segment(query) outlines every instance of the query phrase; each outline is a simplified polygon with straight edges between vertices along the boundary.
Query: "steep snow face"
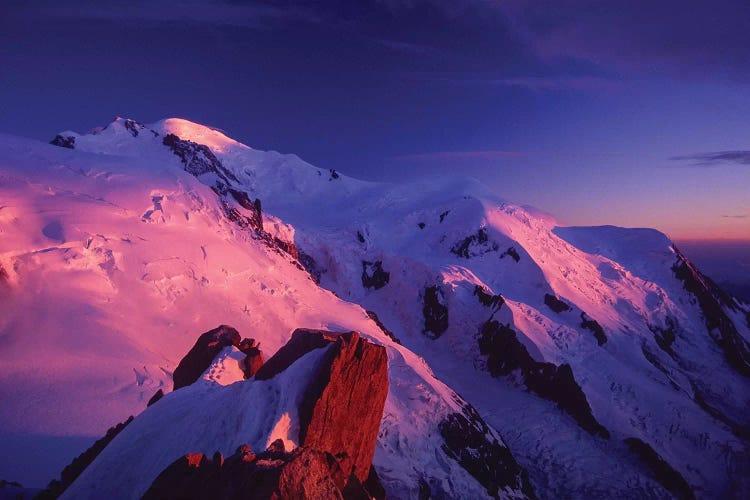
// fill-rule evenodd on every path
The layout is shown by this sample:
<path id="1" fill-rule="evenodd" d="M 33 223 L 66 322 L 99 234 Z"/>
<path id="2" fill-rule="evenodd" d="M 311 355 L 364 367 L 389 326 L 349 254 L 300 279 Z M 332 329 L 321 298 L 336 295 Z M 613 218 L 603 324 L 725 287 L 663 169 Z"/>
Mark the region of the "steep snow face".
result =
<path id="1" fill-rule="evenodd" d="M 747 467 L 747 417 L 742 410 L 750 404 L 749 381 L 729 365 L 716 333 L 707 329 L 703 311 L 672 270 L 679 260 L 668 239 L 656 231 L 613 228 L 559 228 L 549 217 L 536 217 L 521 207 L 496 199 L 466 195 L 442 200 L 420 198 L 421 211 L 396 205 L 382 209 L 381 216 L 334 229 L 333 223 L 319 222 L 328 229 L 323 237 L 291 213 L 286 220 L 296 226 L 298 246 L 323 264 L 321 284 L 375 312 L 407 347 L 422 354 L 438 374 L 471 401 L 505 437 L 543 496 L 576 496 L 586 492 L 609 495 L 655 494 L 643 480 L 644 472 L 633 465 L 621 440 L 634 436 L 646 441 L 702 495 L 721 495 L 749 488 L 739 471 Z M 512 327 L 532 358 L 557 365 L 570 364 L 595 417 L 613 435 L 606 443 L 581 431 L 569 416 L 550 412 L 551 403 L 520 393 L 515 377 L 492 381 L 480 373 L 485 359 L 476 345 L 483 323 L 492 317 Z M 437 285 L 447 305 L 448 328 L 435 340 L 423 334 L 427 323 L 423 310 L 428 290 Z M 382 261 L 382 268 L 391 274 L 389 284 L 375 291 L 357 283 L 357 264 L 375 260 Z M 474 292 L 478 288 L 506 298 L 500 311 L 481 305 Z M 727 310 L 741 336 L 749 330 L 737 303 Z M 568 307 L 557 313 L 544 302 L 549 295 Z M 540 419 L 550 424 L 540 431 Z M 558 473 L 549 476 L 550 463 Z"/>
<path id="2" fill-rule="evenodd" d="M 0 330 L 12 341 L 0 350 L 0 359 L 15 376 L 0 381 L 2 396 L 30 403 L 0 410 L 2 421 L 25 432 L 84 432 L 104 428 L 138 410 L 156 388 L 167 383 L 170 370 L 198 333 L 224 322 L 261 341 L 264 352 L 273 353 L 297 326 L 360 330 L 388 346 L 392 384 L 374 463 L 390 491 L 417 483 L 424 471 L 449 471 L 429 479 L 431 486 L 450 493 L 477 486 L 465 471 L 438 453 L 435 423 L 460 405 L 430 371 L 461 393 L 505 439 L 541 496 L 665 496 L 658 474 L 638 460 L 622 440 L 635 436 L 647 443 L 703 497 L 746 495 L 750 488 L 747 478 L 750 390 L 747 380 L 728 364 L 718 330 L 708 331 L 705 311 L 673 269 L 681 260 L 665 236 L 653 230 L 560 227 L 551 216 L 505 201 L 471 180 L 439 179 L 406 185 L 361 182 L 331 170 L 315 168 L 294 156 L 253 150 L 210 128 L 173 118 L 150 126 L 120 119 L 91 135 L 61 134 L 74 149 L 54 148 L 3 137 L 0 222 L 0 263 L 6 271 L 11 303 L 0 319 Z M 611 434 L 609 439 L 592 436 L 580 427 L 570 410 L 561 411 L 543 390 L 530 391 L 529 375 L 518 369 L 508 376 L 490 377 L 479 343 L 483 325 L 491 319 L 506 325 L 533 362 L 570 366 L 592 417 Z M 216 199 L 223 185 L 262 202 L 264 232 L 299 249 L 299 259 L 227 219 L 227 210 Z M 227 173 L 191 176 L 163 141 L 170 134 L 208 147 Z M 750 336 L 747 305 L 722 300 L 721 307 L 737 333 L 739 348 Z M 43 348 L 21 341 L 24 331 L 39 331 L 51 342 Z M 371 310 L 405 347 L 397 347 L 364 313 Z M 40 411 L 51 402 L 60 404 L 59 422 Z M 71 384 L 66 395 L 54 395 L 50 379 Z M 375 262 L 388 279 L 373 286 Z M 80 401 L 84 409 L 78 414 L 68 402 Z"/>
<path id="3" fill-rule="evenodd" d="M 0 400 L 14 403 L 0 405 L 2 433 L 9 435 L 6 459 L 0 463 L 0 475 L 13 474 L 18 481 L 39 480 L 40 456 L 53 452 L 28 448 L 38 437 L 99 436 L 111 425 L 143 410 L 149 398 L 160 388 L 169 393 L 172 371 L 200 333 L 227 322 L 246 336 L 256 338 L 266 356 L 275 352 L 297 327 L 359 332 L 388 348 L 391 385 L 374 462 L 388 491 L 417 496 L 421 479 L 438 495 L 486 497 L 486 489 L 444 451 L 438 425 L 448 414 L 461 412 L 465 403 L 435 377 L 422 359 L 390 340 L 360 306 L 344 301 L 317 285 L 299 263 L 258 231 L 241 227 L 227 217 L 213 179 L 187 174 L 179 158 L 143 127 L 137 136 L 118 122 L 98 134 L 77 139 L 94 153 L 51 146 L 7 136 L 0 136 L 0 264 L 4 270 L 0 308 Z M 261 440 L 286 432 L 281 412 L 273 422 L 254 426 L 266 414 L 259 412 L 237 434 L 189 442 L 209 454 L 246 441 L 258 446 Z M 206 372 L 203 390 L 210 392 L 240 377 L 229 351 Z M 294 229 L 271 215 L 263 221 L 271 236 L 290 237 Z M 46 472 L 49 480 L 81 449 L 59 450 L 59 462 Z M 198 413 L 197 418 L 229 419 L 216 412 Z M 217 401 L 241 389 L 230 383 Z M 100 152 L 112 146 L 114 154 Z"/>

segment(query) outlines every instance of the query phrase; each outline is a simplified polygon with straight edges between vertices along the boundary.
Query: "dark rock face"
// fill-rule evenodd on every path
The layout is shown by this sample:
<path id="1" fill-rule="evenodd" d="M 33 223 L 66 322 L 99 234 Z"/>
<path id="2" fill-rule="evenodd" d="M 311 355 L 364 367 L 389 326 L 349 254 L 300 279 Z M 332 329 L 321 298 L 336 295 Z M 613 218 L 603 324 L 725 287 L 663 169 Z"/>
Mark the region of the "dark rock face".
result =
<path id="1" fill-rule="evenodd" d="M 515 248 L 511 246 L 504 252 L 500 255 L 501 259 L 505 257 L 506 256 L 510 256 L 517 264 L 520 260 L 520 256 Z"/>
<path id="2" fill-rule="evenodd" d="M 188 140 L 184 140 L 173 134 L 167 134 L 162 141 L 165 146 L 169 147 L 172 152 L 180 158 L 186 171 L 194 176 L 198 176 L 209 173 L 214 173 L 228 185 L 230 181 L 239 182 L 235 175 L 225 168 L 220 161 L 208 147 Z"/>
<path id="3" fill-rule="evenodd" d="M 264 358 L 260 349 L 260 344 L 253 339 L 242 339 L 238 331 L 230 326 L 220 324 L 220 326 L 201 335 L 193 347 L 179 363 L 173 374 L 174 390 L 190 385 L 196 381 L 211 364 L 216 357 L 225 347 L 234 346 L 245 355 L 242 364 L 244 375 L 246 379 L 254 376 L 264 364 Z"/>
<path id="4" fill-rule="evenodd" d="M 447 211 L 442 212 L 439 217 L 439 221 L 441 224 L 450 212 L 450 210 L 445 210 Z"/>
<path id="5" fill-rule="evenodd" d="M 339 333 L 316 330 L 297 329 L 292 335 L 291 340 L 263 365 L 256 375 L 256 380 L 267 380 L 280 373 L 305 354 L 315 349 L 329 347 L 317 370 L 299 408 L 300 422 L 300 442 L 302 446 L 330 452 L 339 459 L 342 469 L 347 476 L 354 474 L 360 482 L 365 482 L 368 477 L 388 389 L 387 356 L 384 348 L 365 341 L 355 332 Z M 352 425 L 352 415 L 356 415 L 356 426 Z"/>
<path id="6" fill-rule="evenodd" d="M 365 243 L 365 239 L 361 231 L 357 231 L 357 238 L 360 243 Z"/>
<path id="7" fill-rule="evenodd" d="M 382 261 L 376 261 L 372 262 L 368 261 L 362 261 L 362 273 L 361 277 L 362 283 L 365 288 L 370 288 L 379 289 L 388 284 L 390 277 L 390 273 L 382 269 Z"/>
<path id="8" fill-rule="evenodd" d="M 208 146 L 181 139 L 176 134 L 169 134 L 164 137 L 162 142 L 182 161 L 185 171 L 197 177 L 206 174 L 214 174 L 216 178 L 210 187 L 219 197 L 219 201 L 225 216 L 242 228 L 250 228 L 264 235 L 261 203 L 259 199 L 252 201 L 247 192 L 231 187 L 239 182 L 235 175 L 229 170 L 225 168 Z M 247 212 L 241 212 L 233 203 L 237 204 Z M 269 243 L 273 243 L 271 238 L 266 235 Z"/>
<path id="9" fill-rule="evenodd" d="M 218 452 L 212 459 L 200 453 L 190 454 L 180 458 L 164 470 L 153 483 L 143 498 L 148 499 L 178 498 L 185 499 L 272 499 L 363 498 L 378 497 L 370 494 L 360 482 L 344 475 L 335 457 L 329 453 L 317 451 L 303 446 L 291 452 L 283 451 L 283 444 L 280 450 L 271 448 L 260 454 L 253 454 L 247 445 L 241 446 L 235 454 L 225 460 Z"/>
<path id="10" fill-rule="evenodd" d="M 257 203 L 249 203 L 244 205 L 239 201 L 240 206 L 246 210 L 245 214 L 233 206 L 227 195 L 233 191 L 221 182 L 217 182 L 216 186 L 210 188 L 218 195 L 221 208 L 227 218 L 243 229 L 251 229 L 262 233 L 263 231 L 261 206 L 259 200 L 256 200 Z M 232 196 L 236 202 L 238 197 Z M 243 193 L 246 199 L 248 194 Z M 270 237 L 268 241 L 270 244 Z"/>
<path id="11" fill-rule="evenodd" d="M 267 380 L 272 378 L 286 369 L 298 359 L 312 350 L 326 347 L 335 342 L 339 334 L 323 330 L 301 329 L 297 329 L 293 333 L 289 341 L 283 346 L 270 358 L 266 362 L 255 375 L 255 380 Z"/>
<path id="12" fill-rule="evenodd" d="M 329 175 L 330 173 L 329 180 L 330 181 L 335 180 L 340 178 L 340 176 L 337 171 L 333 169 L 329 169 Z"/>
<path id="13" fill-rule="evenodd" d="M 501 294 L 494 295 L 487 292 L 485 290 L 482 286 L 476 284 L 473 294 L 478 297 L 481 304 L 487 307 L 490 307 L 497 311 L 501 308 L 504 303 L 504 300 Z"/>
<path id="14" fill-rule="evenodd" d="M 246 356 L 243 362 L 243 367 L 244 375 L 246 379 L 253 377 L 260 369 L 264 364 L 264 358 L 260 350 L 257 346 L 253 346 L 248 349 L 241 351 L 246 354 Z"/>
<path id="15" fill-rule="evenodd" d="M 722 291 L 712 280 L 701 273 L 673 246 L 674 251 L 677 255 L 677 261 L 671 269 L 677 278 L 682 281 L 685 289 L 695 297 L 703 314 L 707 328 L 713 339 L 722 350 L 729 365 L 736 371 L 742 375 L 750 377 L 750 345 L 742 338 L 733 322 L 727 315 L 723 308 L 723 306 L 736 311 L 736 307 L 731 297 Z M 712 334 L 714 330 L 718 331 L 718 335 Z"/>
<path id="16" fill-rule="evenodd" d="M 472 257 L 480 256 L 492 251 L 496 251 L 500 248 L 497 243 L 490 241 L 487 232 L 485 228 L 480 228 L 477 233 L 469 236 L 458 242 L 451 248 L 451 252 L 460 257 L 468 259 Z"/>
<path id="17" fill-rule="evenodd" d="M 159 389 L 149 400 L 147 403 L 147 407 L 149 407 L 159 401 L 164 395 L 163 389 Z"/>
<path id="18" fill-rule="evenodd" d="M 649 325 L 649 329 L 654 335 L 655 340 L 660 348 L 671 356 L 674 356 L 674 352 L 672 348 L 672 345 L 676 339 L 677 321 L 670 317 L 666 317 L 666 328 L 656 327 L 658 326 Z"/>
<path id="19" fill-rule="evenodd" d="M 429 500 L 432 494 L 431 489 L 428 483 L 424 479 L 420 478 L 419 483 L 419 492 L 418 496 L 419 500 Z"/>
<path id="20" fill-rule="evenodd" d="M 393 341 L 401 346 L 401 342 L 396 336 L 396 335 L 385 326 L 374 311 L 368 310 L 366 312 L 369 318 L 373 320 L 381 331 Z"/>
<path id="21" fill-rule="evenodd" d="M 124 127 L 130 132 L 133 137 L 137 137 L 140 131 L 146 128 L 143 124 L 131 119 L 126 119 L 124 122 Z"/>
<path id="22" fill-rule="evenodd" d="M 558 314 L 564 312 L 569 311 L 571 308 L 567 303 L 553 295 L 549 294 L 545 294 L 544 299 L 544 303 L 553 311 Z"/>
<path id="23" fill-rule="evenodd" d="M 2 265 L 1 263 L 0 266 L 0 287 L 7 285 L 9 277 L 7 272 Z"/>
<path id="24" fill-rule="evenodd" d="M 75 136 L 64 136 L 57 134 L 54 139 L 50 141 L 50 144 L 53 145 L 66 148 L 73 149 L 75 148 Z"/>
<path id="25" fill-rule="evenodd" d="M 370 472 L 383 410 L 388 391 L 387 355 L 384 347 L 364 341 L 355 331 L 338 335 L 327 352 L 299 409 L 300 421 L 300 441 L 302 446 L 328 451 L 338 458 L 346 477 L 353 475 L 362 483 L 366 482 Z M 352 425 L 353 415 L 356 420 L 356 425 Z"/>
<path id="26" fill-rule="evenodd" d="M 310 276 L 316 284 L 320 284 L 321 277 L 324 270 L 321 269 L 313 257 L 299 250 L 299 256 L 298 258 L 299 262 L 310 275 Z"/>
<path id="27" fill-rule="evenodd" d="M 634 454 L 652 471 L 656 480 L 677 498 L 693 500 L 695 497 L 692 489 L 683 476 L 659 455 L 650 445 L 639 439 L 634 437 L 623 440 Z"/>
<path id="28" fill-rule="evenodd" d="M 246 222 L 245 227 L 249 227 L 257 231 L 263 231 L 263 225 L 261 201 L 258 199 L 251 201 L 248 194 L 245 192 L 230 188 L 228 188 L 228 191 L 236 202 L 242 207 L 249 212 L 249 215 L 244 216 Z M 235 217 L 238 221 L 239 221 L 239 217 Z"/>
<path id="29" fill-rule="evenodd" d="M 504 252 L 500 255 L 501 259 L 507 256 L 511 257 L 517 264 L 520 260 L 520 256 L 516 249 L 515 248 L 511 246 Z"/>
<path id="30" fill-rule="evenodd" d="M 92 446 L 77 457 L 68 465 L 62 471 L 60 480 L 54 480 L 50 482 L 46 489 L 39 493 L 36 498 L 40 500 L 56 499 L 67 489 L 94 460 L 111 441 L 129 424 L 133 421 L 134 417 L 130 416 L 127 420 L 111 428 L 106 432 L 105 436 L 95 442 Z"/>
<path id="31" fill-rule="evenodd" d="M 481 484 L 487 489 L 488 494 L 494 498 L 499 498 L 501 492 L 506 488 L 523 492 L 527 498 L 536 498 L 525 471 L 516 462 L 509 449 L 494 436 L 487 425 L 472 406 L 467 403 L 463 405 L 462 413 L 450 413 L 438 426 L 444 441 L 442 449 L 449 457 L 455 460 Z M 429 486 L 424 482 L 426 497 L 429 498 Z"/>
<path id="32" fill-rule="evenodd" d="M 603 329 L 599 323 L 589 317 L 585 312 L 581 312 L 581 327 L 588 330 L 592 331 L 596 339 L 599 346 L 602 346 L 608 340 Z"/>
<path id="33" fill-rule="evenodd" d="M 300 253 L 296 245 L 292 242 L 285 241 L 277 237 L 273 237 L 273 243 L 275 247 L 287 254 L 297 261 L 300 257 Z M 301 267 L 304 269 L 304 266 Z"/>
<path id="34" fill-rule="evenodd" d="M 420 222 L 419 221 L 418 226 L 420 229 L 424 229 L 426 226 L 427 225 L 423 222 Z"/>
<path id="35" fill-rule="evenodd" d="M 240 335 L 236 329 L 226 325 L 222 325 L 201 335 L 194 346 L 180 362 L 175 370 L 173 374 L 174 390 L 190 385 L 196 381 L 211 364 L 220 351 L 226 347 L 234 345 L 239 346 L 241 339 Z"/>
<path id="36" fill-rule="evenodd" d="M 535 361 L 529 354 L 526 348 L 517 338 L 516 333 L 513 329 L 494 320 L 490 320 L 483 325 L 479 339 L 480 352 L 487 357 L 487 367 L 491 375 L 495 377 L 508 375 L 516 370 L 520 370 L 528 389 L 545 399 L 552 401 L 574 418 L 582 428 L 591 434 L 609 438 L 609 433 L 594 417 L 584 393 L 575 380 L 571 367 L 565 363 L 559 367 L 551 363 Z"/>
<path id="37" fill-rule="evenodd" d="M 218 197 L 219 204 L 225 216 L 231 221 L 241 228 L 255 231 L 254 237 L 271 247 L 287 254 L 295 260 L 294 264 L 299 268 L 308 270 L 317 284 L 320 278 L 309 266 L 312 262 L 310 257 L 300 252 L 294 242 L 283 240 L 265 231 L 263 224 L 263 213 L 260 199 L 251 199 L 249 193 L 242 189 L 238 179 L 229 169 L 225 168 L 221 162 L 208 146 L 181 139 L 174 134 L 169 134 L 161 141 L 182 161 L 185 171 L 197 177 L 207 174 L 214 174 L 215 178 L 211 179 L 213 183 L 206 183 Z"/>
<path id="38" fill-rule="evenodd" d="M 448 309 L 446 305 L 442 290 L 437 285 L 425 288 L 424 297 L 423 313 L 425 326 L 423 332 L 426 335 L 432 338 L 438 338 L 446 331 L 449 325 L 448 318 Z"/>

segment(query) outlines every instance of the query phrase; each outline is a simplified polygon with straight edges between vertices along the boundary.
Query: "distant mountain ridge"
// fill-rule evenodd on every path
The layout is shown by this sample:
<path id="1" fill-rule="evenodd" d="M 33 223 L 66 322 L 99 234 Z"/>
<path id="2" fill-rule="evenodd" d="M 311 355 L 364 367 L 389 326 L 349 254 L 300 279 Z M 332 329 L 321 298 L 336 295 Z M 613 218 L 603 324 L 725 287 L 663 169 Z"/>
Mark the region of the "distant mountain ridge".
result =
<path id="1" fill-rule="evenodd" d="M 3 273 L 0 363 L 8 377 L 0 382 L 2 400 L 25 402 L 0 409 L 0 422 L 17 433 L 74 433 L 104 429 L 141 410 L 157 388 L 171 388 L 171 373 L 196 334 L 223 323 L 231 324 L 275 353 L 298 327 L 356 331 L 388 350 L 390 387 L 373 463 L 389 496 L 416 498 L 427 490 L 434 496 L 525 496 L 521 490 L 492 490 L 477 472 L 476 452 L 461 452 L 447 421 L 475 410 L 487 432 L 512 453 L 540 498 L 575 496 L 743 498 L 750 490 L 748 449 L 750 388 L 750 306 L 727 295 L 703 276 L 661 232 L 645 229 L 560 227 L 551 216 L 506 201 L 472 180 L 436 179 L 404 185 L 365 182 L 307 164 L 295 156 L 254 150 L 215 130 L 177 118 L 146 125 L 120 118 L 92 134 L 61 133 L 51 141 L 55 147 L 2 135 L 0 153 L 0 264 Z M 25 331 L 38 331 L 44 341 L 32 347 L 23 341 Z M 41 408 L 52 405 L 59 407 L 59 418 L 49 418 Z"/>

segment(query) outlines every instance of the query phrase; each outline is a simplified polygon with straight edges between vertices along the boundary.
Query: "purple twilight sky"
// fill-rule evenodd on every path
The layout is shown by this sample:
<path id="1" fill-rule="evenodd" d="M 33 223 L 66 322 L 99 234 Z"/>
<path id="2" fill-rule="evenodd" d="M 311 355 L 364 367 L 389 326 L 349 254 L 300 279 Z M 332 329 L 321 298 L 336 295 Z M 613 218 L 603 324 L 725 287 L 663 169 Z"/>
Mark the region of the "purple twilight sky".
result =
<path id="1" fill-rule="evenodd" d="M 314 164 L 365 179 L 395 180 L 464 173 L 478 178 L 509 199 L 547 210 L 565 224 L 608 224 L 657 227 L 677 239 L 750 239 L 750 2 L 727 0 L 699 1 L 466 0 L 350 2 L 203 0 L 163 1 L 10 1 L 0 3 L 0 131 L 47 140 L 65 128 L 84 132 L 119 115 L 149 122 L 173 115 L 222 128 L 229 135 L 253 147 L 295 153 Z"/>

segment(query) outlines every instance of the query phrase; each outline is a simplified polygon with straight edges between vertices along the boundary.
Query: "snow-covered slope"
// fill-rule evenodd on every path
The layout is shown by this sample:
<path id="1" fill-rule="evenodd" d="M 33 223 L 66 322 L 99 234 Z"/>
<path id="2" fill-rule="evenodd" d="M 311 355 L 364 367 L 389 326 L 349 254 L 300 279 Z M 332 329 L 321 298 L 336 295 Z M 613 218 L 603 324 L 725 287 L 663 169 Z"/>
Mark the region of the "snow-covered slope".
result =
<path id="1" fill-rule="evenodd" d="M 442 452 L 437 426 L 447 414 L 461 410 L 460 393 L 504 439 L 541 497 L 578 496 L 659 497 L 680 492 L 644 455 L 634 452 L 632 437 L 646 444 L 701 497 L 741 497 L 750 493 L 747 476 L 750 387 L 748 380 L 749 307 L 721 294 L 658 232 L 651 230 L 559 227 L 552 217 L 501 199 L 471 180 L 441 179 L 406 185 L 367 183 L 307 164 L 295 156 L 254 150 L 212 129 L 180 119 L 168 119 L 149 126 L 121 118 L 92 134 L 61 133 L 54 142 L 66 149 L 6 136 L 0 137 L 0 325 L 1 399 L 1 427 L 13 435 L 100 435 L 107 427 L 141 410 L 158 387 L 171 388 L 170 373 L 198 334 L 224 322 L 261 341 L 263 352 L 274 353 L 297 327 L 355 330 L 388 347 L 391 386 L 374 463 L 391 494 L 417 495 L 420 477 L 435 491 L 468 498 L 487 493 L 470 475 Z"/>

